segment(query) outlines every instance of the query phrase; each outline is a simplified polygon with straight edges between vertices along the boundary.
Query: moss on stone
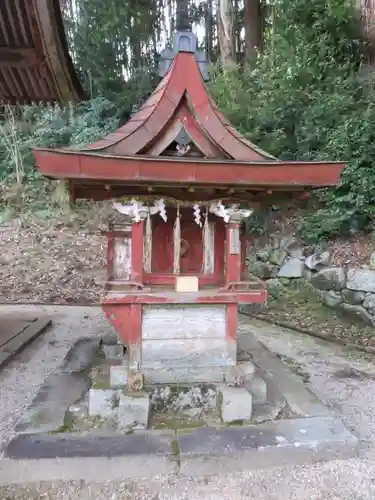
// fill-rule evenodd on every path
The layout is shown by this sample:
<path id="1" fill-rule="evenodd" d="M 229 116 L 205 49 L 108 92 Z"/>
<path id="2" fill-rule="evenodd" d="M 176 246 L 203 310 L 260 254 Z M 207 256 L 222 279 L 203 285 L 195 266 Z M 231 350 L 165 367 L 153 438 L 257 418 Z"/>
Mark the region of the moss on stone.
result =
<path id="1" fill-rule="evenodd" d="M 297 375 L 302 378 L 303 383 L 308 383 L 310 380 L 310 376 L 305 370 L 302 364 L 290 357 L 284 355 L 278 354 L 275 355 L 282 361 L 288 365 L 293 372 Z"/>
<path id="2" fill-rule="evenodd" d="M 236 421 L 229 422 L 225 424 L 226 426 L 227 427 L 242 426 L 246 424 L 246 423 L 250 423 L 250 421 L 240 420 L 234 420 Z"/>
<path id="3" fill-rule="evenodd" d="M 180 448 L 179 443 L 177 439 L 173 440 L 172 440 L 171 444 L 172 452 L 175 457 L 179 457 L 180 455 Z"/>

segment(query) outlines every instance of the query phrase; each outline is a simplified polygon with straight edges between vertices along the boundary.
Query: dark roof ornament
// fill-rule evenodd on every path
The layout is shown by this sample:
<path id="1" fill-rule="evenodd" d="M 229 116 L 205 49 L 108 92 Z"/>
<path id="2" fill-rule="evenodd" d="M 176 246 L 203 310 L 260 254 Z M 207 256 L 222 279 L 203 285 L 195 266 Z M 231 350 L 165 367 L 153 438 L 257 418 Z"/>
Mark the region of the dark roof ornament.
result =
<path id="1" fill-rule="evenodd" d="M 208 61 L 205 51 L 197 49 L 197 37 L 192 31 L 192 23 L 189 14 L 189 4 L 188 0 L 178 0 L 177 4 L 176 21 L 176 27 L 177 31 L 174 37 L 173 44 L 173 49 L 170 47 L 165 48 L 161 53 L 158 68 L 158 75 L 163 78 L 168 71 L 175 56 L 180 52 L 192 53 L 194 54 L 202 76 L 205 81 L 209 80 Z"/>

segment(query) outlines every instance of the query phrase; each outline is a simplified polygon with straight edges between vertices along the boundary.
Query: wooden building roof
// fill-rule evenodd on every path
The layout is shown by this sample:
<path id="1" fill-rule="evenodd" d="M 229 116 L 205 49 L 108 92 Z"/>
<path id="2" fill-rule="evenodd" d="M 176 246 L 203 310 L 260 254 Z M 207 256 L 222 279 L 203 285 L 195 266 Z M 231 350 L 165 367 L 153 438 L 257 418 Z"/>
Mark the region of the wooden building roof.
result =
<path id="1" fill-rule="evenodd" d="M 7 104 L 30 104 L 34 102 L 54 103 L 53 102 L 63 103 L 84 99 L 84 92 L 77 76 L 68 52 L 61 13 L 59 4 L 59 0 L 2 0 L 0 10 L 0 102 Z"/>
<path id="2" fill-rule="evenodd" d="M 124 126 L 80 151 L 39 149 L 33 151 L 41 173 L 52 178 L 69 180 L 73 197 L 101 199 L 122 196 L 138 196 L 150 194 L 165 196 L 172 195 L 184 199 L 199 199 L 223 197 L 236 195 L 243 200 L 255 198 L 253 194 L 271 190 L 290 192 L 335 185 L 345 164 L 341 162 L 290 162 L 280 161 L 256 146 L 234 129 L 217 108 L 208 94 L 197 59 L 194 43 L 188 43 L 194 35 L 187 32 L 185 41 L 180 37 L 181 45 L 177 47 L 175 56 L 166 74 L 154 92 L 143 106 Z"/>

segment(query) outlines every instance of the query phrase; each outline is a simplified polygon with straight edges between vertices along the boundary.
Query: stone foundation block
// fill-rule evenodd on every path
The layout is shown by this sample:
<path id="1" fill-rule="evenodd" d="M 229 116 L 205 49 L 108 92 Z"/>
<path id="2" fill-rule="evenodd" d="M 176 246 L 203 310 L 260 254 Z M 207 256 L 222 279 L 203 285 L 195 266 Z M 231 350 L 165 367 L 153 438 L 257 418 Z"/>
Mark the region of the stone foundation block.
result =
<path id="1" fill-rule="evenodd" d="M 87 419 L 88 415 L 88 409 L 87 405 L 82 403 L 83 404 L 76 404 L 72 405 L 69 407 L 69 411 L 75 419 L 82 420 Z"/>
<path id="2" fill-rule="evenodd" d="M 127 395 L 121 394 L 120 398 L 118 416 L 118 426 L 119 430 L 143 429 L 147 428 L 149 419 L 150 405 L 151 404 L 149 396 L 146 392 L 133 395 Z"/>
<path id="3" fill-rule="evenodd" d="M 117 392 L 111 389 L 107 389 L 91 388 L 89 392 L 89 416 L 92 417 L 98 416 L 101 418 L 112 418 L 116 412 L 117 396 Z"/>
<path id="4" fill-rule="evenodd" d="M 110 366 L 110 385 L 112 389 L 122 388 L 126 387 L 128 383 L 128 366 L 127 364 L 124 364 L 120 365 Z"/>
<path id="5" fill-rule="evenodd" d="M 200 366 L 196 367 L 167 367 L 163 369 L 148 369 L 143 368 L 144 378 L 146 386 L 154 384 L 179 384 L 202 383 L 223 383 L 225 374 L 226 374 L 229 368 L 227 367 L 213 367 Z"/>
<path id="6" fill-rule="evenodd" d="M 243 387 L 247 382 L 251 381 L 254 375 L 255 369 L 254 365 L 249 361 L 244 362 L 240 362 L 237 366 L 230 367 L 228 372 L 225 376 L 225 380 L 228 386 L 233 387 Z"/>
<path id="7" fill-rule="evenodd" d="M 250 420 L 252 412 L 252 396 L 245 388 L 229 387 L 219 387 L 221 404 L 220 411 L 222 421 L 226 423 L 232 423 L 237 421 Z"/>
<path id="8" fill-rule="evenodd" d="M 121 344 L 116 344 L 112 345 L 103 345 L 102 348 L 106 359 L 112 361 L 120 361 L 124 359 L 125 349 L 125 347 Z"/>

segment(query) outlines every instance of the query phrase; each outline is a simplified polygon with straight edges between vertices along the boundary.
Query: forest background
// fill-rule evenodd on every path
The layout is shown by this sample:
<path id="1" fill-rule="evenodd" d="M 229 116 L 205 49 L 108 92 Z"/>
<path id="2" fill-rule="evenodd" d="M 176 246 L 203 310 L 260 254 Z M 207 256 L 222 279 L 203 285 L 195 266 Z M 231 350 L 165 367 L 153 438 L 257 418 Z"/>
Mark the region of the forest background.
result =
<path id="1" fill-rule="evenodd" d="M 375 59 L 373 21 L 375 17 L 375 0 L 325 0 L 190 0 L 188 4 L 190 20 L 199 40 L 200 48 L 205 49 L 212 64 L 209 90 L 222 112 L 249 139 L 281 159 L 318 160 L 344 160 L 348 162 L 338 188 L 318 192 L 307 209 L 301 212 L 299 232 L 308 243 L 334 237 L 375 231 L 375 84 L 373 63 Z M 117 128 L 143 103 L 158 82 L 156 69 L 160 52 L 171 40 L 176 24 L 176 12 L 186 0 L 60 0 L 70 53 L 89 99 L 77 105 L 44 107 L 38 105 L 16 108 L 5 107 L 0 125 L 0 222 L 31 213 L 40 217 L 48 217 L 69 210 L 64 184 L 43 180 L 37 172 L 31 153 L 31 147 L 83 146 Z M 248 225 L 253 230 L 263 231 L 265 215 Z"/>

